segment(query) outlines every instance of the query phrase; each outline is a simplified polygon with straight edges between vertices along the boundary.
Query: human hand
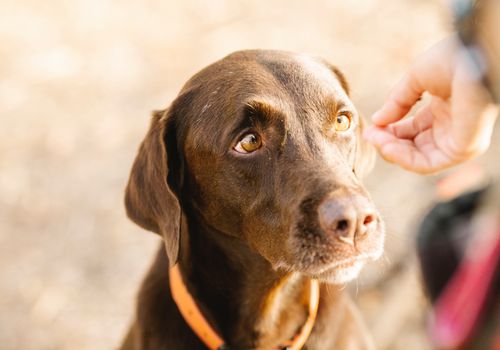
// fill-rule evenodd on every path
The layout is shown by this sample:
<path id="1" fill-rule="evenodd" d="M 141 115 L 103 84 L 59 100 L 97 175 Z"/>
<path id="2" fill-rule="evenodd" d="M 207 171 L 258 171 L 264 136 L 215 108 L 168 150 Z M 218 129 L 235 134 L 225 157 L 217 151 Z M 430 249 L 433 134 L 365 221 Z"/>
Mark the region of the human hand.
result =
<path id="1" fill-rule="evenodd" d="M 489 146 L 494 125 L 498 112 L 497 107 L 491 104 L 488 92 L 474 76 L 470 61 L 466 58 L 456 37 L 451 37 L 442 41 L 418 58 L 407 74 L 393 89 L 384 105 L 371 118 L 375 125 L 367 128 L 364 135 L 367 141 L 374 145 L 385 159 L 399 165 L 408 170 L 423 173 L 432 173 L 462 162 L 485 152 Z M 420 99 L 424 92 L 428 92 L 431 96 L 430 102 L 413 116 L 402 119 Z"/>

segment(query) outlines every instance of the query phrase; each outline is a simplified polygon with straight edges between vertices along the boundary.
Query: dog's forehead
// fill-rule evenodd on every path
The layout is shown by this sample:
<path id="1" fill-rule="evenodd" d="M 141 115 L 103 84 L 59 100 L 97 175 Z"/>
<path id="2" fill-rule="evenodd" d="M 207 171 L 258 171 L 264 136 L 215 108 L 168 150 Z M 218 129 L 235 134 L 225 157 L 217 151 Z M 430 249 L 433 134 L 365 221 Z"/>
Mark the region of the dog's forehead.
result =
<path id="1" fill-rule="evenodd" d="M 347 93 L 344 89 L 338 75 L 334 67 L 329 65 L 324 61 L 318 58 L 308 55 L 277 51 L 264 51 L 260 54 L 257 54 L 254 59 L 261 68 L 271 74 L 288 93 L 294 96 L 304 96 L 310 98 L 321 98 L 328 96 L 338 98 L 347 98 Z"/>
<path id="2" fill-rule="evenodd" d="M 339 97 L 347 97 L 347 93 L 342 86 L 338 76 L 327 66 L 322 62 L 311 56 L 303 54 L 297 54 L 292 57 L 299 68 L 300 66 L 301 75 L 303 80 L 307 80 L 307 84 L 312 84 L 317 88 L 325 93 Z"/>
<path id="3" fill-rule="evenodd" d="M 271 101 L 270 105 L 283 112 L 283 116 L 287 123 L 297 123 L 288 116 L 303 114 L 307 110 L 311 121 L 326 110 L 325 106 L 336 105 L 340 100 L 344 106 L 353 106 L 335 69 L 320 59 L 307 55 L 280 51 L 264 50 L 253 50 L 234 53 L 199 72 L 186 84 L 186 88 L 198 87 L 196 97 L 190 101 L 192 111 L 188 129 L 193 143 L 197 145 L 216 145 L 230 130 L 229 126 L 237 122 L 245 105 L 254 100 L 265 103 Z"/>

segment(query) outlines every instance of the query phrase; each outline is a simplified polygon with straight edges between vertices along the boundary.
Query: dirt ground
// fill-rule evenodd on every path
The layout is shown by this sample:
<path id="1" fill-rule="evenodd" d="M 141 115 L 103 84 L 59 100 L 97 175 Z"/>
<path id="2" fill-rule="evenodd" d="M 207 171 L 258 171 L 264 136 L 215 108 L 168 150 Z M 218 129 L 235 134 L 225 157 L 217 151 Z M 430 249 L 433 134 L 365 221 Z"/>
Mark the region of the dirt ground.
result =
<path id="1" fill-rule="evenodd" d="M 123 207 L 123 189 L 138 145 L 146 131 L 151 110 L 166 107 L 186 80 L 200 68 L 238 49 L 255 48 L 283 49 L 320 54 L 344 70 L 353 88 L 353 98 L 362 113 L 368 116 L 380 105 L 390 88 L 400 77 L 416 55 L 450 32 L 451 22 L 447 9 L 439 2 L 429 0 L 279 1 L 258 2 L 241 0 L 183 1 L 54 0 L 50 1 L 4 1 L 0 18 L 0 350 L 115 349 L 132 319 L 135 294 L 159 241 L 157 236 L 145 232 L 127 220 Z M 387 251 L 381 262 L 369 267 L 350 289 L 361 307 L 380 349 L 430 350 L 425 334 L 426 304 L 422 295 L 413 250 L 413 237 L 418 218 L 433 200 L 436 177 L 423 177 L 405 172 L 380 161 L 367 183 L 388 223 Z M 487 174 L 498 174 L 500 145 L 497 132 L 492 150 L 476 162 L 484 165 Z"/>

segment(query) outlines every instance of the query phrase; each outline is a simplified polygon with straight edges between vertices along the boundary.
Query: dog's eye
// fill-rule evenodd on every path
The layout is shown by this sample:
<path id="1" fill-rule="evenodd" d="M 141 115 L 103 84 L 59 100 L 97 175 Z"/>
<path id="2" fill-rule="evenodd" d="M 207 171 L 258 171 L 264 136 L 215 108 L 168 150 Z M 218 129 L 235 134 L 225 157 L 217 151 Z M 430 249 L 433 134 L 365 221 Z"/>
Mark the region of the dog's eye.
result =
<path id="1" fill-rule="evenodd" d="M 246 133 L 240 140 L 234 148 L 237 152 L 245 154 L 251 153 L 259 149 L 262 145 L 262 141 L 259 135 L 255 133 Z"/>
<path id="2" fill-rule="evenodd" d="M 351 125 L 351 119 L 348 115 L 344 114 L 338 114 L 335 119 L 334 126 L 335 130 L 340 132 L 345 131 L 349 129 Z"/>

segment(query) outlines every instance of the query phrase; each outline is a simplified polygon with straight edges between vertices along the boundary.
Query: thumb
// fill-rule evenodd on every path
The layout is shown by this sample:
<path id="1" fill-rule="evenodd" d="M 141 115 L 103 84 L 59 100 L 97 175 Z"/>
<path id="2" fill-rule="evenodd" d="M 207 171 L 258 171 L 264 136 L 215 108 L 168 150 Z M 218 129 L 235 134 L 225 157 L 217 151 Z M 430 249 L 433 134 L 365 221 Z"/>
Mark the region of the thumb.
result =
<path id="1" fill-rule="evenodd" d="M 422 88 L 419 84 L 414 74 L 410 71 L 392 90 L 388 98 L 382 107 L 372 115 L 372 119 L 373 123 L 379 126 L 385 126 L 401 119 L 407 114 L 416 102 L 418 102 L 424 90 Z"/>

